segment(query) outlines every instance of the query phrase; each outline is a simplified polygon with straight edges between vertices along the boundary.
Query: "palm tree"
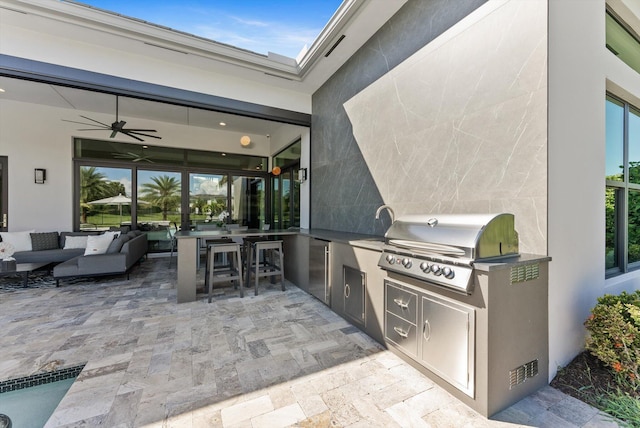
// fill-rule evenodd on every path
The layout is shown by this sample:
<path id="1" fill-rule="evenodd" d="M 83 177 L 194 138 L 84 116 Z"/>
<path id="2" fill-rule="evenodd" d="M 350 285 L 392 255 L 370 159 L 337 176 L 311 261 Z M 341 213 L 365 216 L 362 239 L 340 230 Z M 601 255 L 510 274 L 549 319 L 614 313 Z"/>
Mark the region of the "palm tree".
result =
<path id="1" fill-rule="evenodd" d="M 151 203 L 152 205 L 160 207 L 162 214 L 162 219 L 167 221 L 167 215 L 169 211 L 180 205 L 180 193 L 181 185 L 180 180 L 175 177 L 170 177 L 166 175 L 158 177 L 151 177 L 151 182 L 142 184 L 141 199 Z"/>
<path id="2" fill-rule="evenodd" d="M 99 199 L 108 186 L 105 175 L 97 171 L 97 167 L 81 167 L 80 172 L 80 197 L 81 219 L 81 223 L 87 223 L 87 213 L 93 207 L 87 203 L 93 200 Z"/>

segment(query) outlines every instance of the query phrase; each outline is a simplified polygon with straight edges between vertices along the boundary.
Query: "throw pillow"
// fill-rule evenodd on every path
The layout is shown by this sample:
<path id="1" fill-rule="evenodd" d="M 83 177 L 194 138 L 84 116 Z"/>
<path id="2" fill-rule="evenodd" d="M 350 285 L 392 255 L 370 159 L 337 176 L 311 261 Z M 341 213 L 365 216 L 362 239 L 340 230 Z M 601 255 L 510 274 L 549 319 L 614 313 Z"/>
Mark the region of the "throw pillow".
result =
<path id="1" fill-rule="evenodd" d="M 106 253 L 109 246 L 113 240 L 113 236 L 110 234 L 104 234 L 100 235 L 93 235 L 87 237 L 87 243 L 84 255 L 86 256 L 104 254 Z"/>
<path id="2" fill-rule="evenodd" d="M 118 238 L 121 234 L 121 231 L 106 231 L 102 234 L 107 235 L 111 235 L 112 237 L 112 239 Z"/>
<path id="3" fill-rule="evenodd" d="M 57 232 L 48 232 L 44 233 L 31 233 L 32 250 L 37 251 L 55 249 L 59 249 L 59 237 Z"/>
<path id="4" fill-rule="evenodd" d="M 106 252 L 107 254 L 118 253 L 120 252 L 124 244 L 130 239 L 128 236 L 124 235 L 113 240 L 110 244 Z"/>
<path id="5" fill-rule="evenodd" d="M 88 236 L 66 236 L 65 240 L 64 249 L 85 249 L 87 246 L 87 242 Z"/>
<path id="6" fill-rule="evenodd" d="M 32 251 L 31 233 L 35 232 L 35 230 L 28 230 L 30 231 L 16 232 L 0 232 L 0 236 L 2 237 L 2 242 L 10 243 L 14 248 L 16 252 L 23 251 Z"/>

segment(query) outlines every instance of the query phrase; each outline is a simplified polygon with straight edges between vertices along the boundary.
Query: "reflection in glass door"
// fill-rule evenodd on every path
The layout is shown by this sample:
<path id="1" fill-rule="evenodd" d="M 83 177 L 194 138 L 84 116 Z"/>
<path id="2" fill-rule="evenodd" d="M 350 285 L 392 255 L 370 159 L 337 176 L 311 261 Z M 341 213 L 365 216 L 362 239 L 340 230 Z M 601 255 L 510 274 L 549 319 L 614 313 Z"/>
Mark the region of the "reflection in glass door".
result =
<path id="1" fill-rule="evenodd" d="M 180 221 L 180 209 L 182 193 L 181 188 L 181 176 L 180 172 L 143 170 L 137 170 L 137 228 L 147 233 L 150 252 L 166 251 L 170 249 L 171 243 L 171 232 Z"/>
<path id="2" fill-rule="evenodd" d="M 243 176 L 233 176 L 231 184 L 232 205 L 231 216 L 231 223 L 237 224 L 241 226 L 246 226 L 251 229 L 260 228 L 265 224 L 266 198 L 265 179 L 261 177 Z"/>
<path id="3" fill-rule="evenodd" d="M 131 187 L 132 173 L 130 168 L 119 168 L 88 166 L 80 166 L 80 197 L 79 201 L 80 229 L 87 230 L 106 230 L 110 228 L 117 228 L 131 224 Z"/>
<path id="4" fill-rule="evenodd" d="M 221 174 L 189 173 L 189 224 L 192 229 L 204 228 L 202 225 L 221 225 L 227 223 L 228 219 L 224 213 L 229 213 L 228 196 L 228 175 Z"/>
<path id="5" fill-rule="evenodd" d="M 8 158 L 5 156 L 0 156 L 0 231 L 7 231 L 8 227 L 8 162 Z"/>
<path id="6" fill-rule="evenodd" d="M 280 175 L 274 177 L 272 182 L 273 190 L 273 227 L 285 229 L 291 227 L 300 227 L 300 182 L 294 177 L 299 165 L 295 165 L 283 171 Z"/>

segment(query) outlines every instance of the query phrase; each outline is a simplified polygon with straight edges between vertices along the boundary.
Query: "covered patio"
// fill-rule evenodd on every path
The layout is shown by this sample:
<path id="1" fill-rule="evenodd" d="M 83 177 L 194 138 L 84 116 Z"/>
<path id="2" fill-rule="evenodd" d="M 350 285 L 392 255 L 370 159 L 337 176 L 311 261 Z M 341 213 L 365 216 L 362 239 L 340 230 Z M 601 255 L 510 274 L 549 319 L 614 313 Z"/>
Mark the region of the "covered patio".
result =
<path id="1" fill-rule="evenodd" d="M 465 406 L 408 364 L 330 310 L 319 301 L 289 283 L 285 292 L 267 283 L 259 296 L 248 295 L 241 300 L 232 287 L 218 289 L 212 305 L 201 295 L 196 302 L 176 305 L 176 267 L 167 271 L 166 258 L 150 258 L 132 273 L 131 280 L 110 278 L 65 284 L 62 288 L 41 287 L 0 292 L 0 320 L 5 332 L 0 338 L 2 380 L 32 375 L 47 369 L 87 364 L 48 422 L 47 427 L 89 426 L 131 427 L 261 427 L 310 426 L 391 427 L 395 426 L 480 427 L 549 426 L 560 427 L 617 426 L 596 410 L 548 386 L 488 420 Z"/>

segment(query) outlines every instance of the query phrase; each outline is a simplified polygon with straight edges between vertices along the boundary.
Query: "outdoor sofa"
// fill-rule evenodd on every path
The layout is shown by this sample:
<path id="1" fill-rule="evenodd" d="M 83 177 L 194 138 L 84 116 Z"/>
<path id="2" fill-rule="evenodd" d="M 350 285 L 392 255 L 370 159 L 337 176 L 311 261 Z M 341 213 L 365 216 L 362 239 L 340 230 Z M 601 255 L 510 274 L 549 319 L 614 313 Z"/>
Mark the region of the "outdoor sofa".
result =
<path id="1" fill-rule="evenodd" d="M 31 250 L 16 251 L 13 255 L 17 263 L 39 263 L 54 264 L 53 273 L 57 286 L 62 278 L 127 274 L 128 279 L 131 268 L 146 256 L 148 246 L 146 234 L 137 230 L 127 232 L 117 231 L 47 232 L 42 233 L 30 232 L 1 233 L 0 236 L 9 242 L 19 243 L 18 234 L 29 234 L 31 239 Z M 23 235 L 23 241 L 29 238 Z M 16 249 L 21 249 L 18 244 Z"/>

